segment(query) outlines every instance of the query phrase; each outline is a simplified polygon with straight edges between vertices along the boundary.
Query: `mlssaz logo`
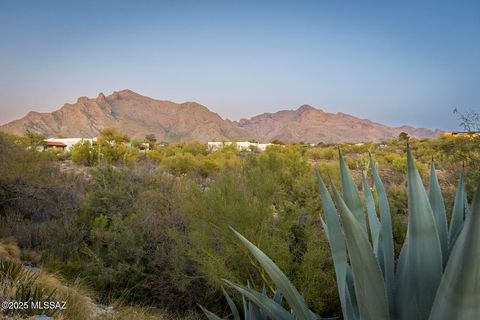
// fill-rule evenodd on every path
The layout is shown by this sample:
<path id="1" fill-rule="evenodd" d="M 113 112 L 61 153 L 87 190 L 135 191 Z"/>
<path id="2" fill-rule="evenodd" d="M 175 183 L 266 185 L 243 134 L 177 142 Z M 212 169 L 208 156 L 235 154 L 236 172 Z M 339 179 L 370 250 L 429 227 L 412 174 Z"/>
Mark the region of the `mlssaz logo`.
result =
<path id="1" fill-rule="evenodd" d="M 34 301 L 36 302 L 31 302 L 31 309 L 42 310 L 66 310 L 66 301 L 42 301 L 44 302 Z"/>

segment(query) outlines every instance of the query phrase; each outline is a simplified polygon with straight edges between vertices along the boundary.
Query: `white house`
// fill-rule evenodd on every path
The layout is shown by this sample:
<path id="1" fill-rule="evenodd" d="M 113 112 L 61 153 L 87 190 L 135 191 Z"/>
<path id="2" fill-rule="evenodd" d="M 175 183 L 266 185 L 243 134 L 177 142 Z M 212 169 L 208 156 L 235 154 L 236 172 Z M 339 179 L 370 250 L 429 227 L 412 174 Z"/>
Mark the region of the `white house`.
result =
<path id="1" fill-rule="evenodd" d="M 247 151 L 251 150 L 251 148 L 257 148 L 261 151 L 265 151 L 267 147 L 268 146 L 272 144 L 270 143 L 260 143 L 245 141 L 241 141 L 243 142 L 209 142 L 207 143 L 207 147 L 209 151 L 215 151 L 220 149 L 226 146 L 231 146 L 229 145 L 235 144 L 238 150 Z"/>
<path id="2" fill-rule="evenodd" d="M 66 147 L 65 146 L 66 151 L 70 151 L 73 145 L 74 145 L 82 141 L 88 141 L 91 143 L 93 143 L 93 141 L 96 141 L 96 138 L 51 138 L 43 140 L 47 143 L 51 142 L 54 143 L 63 143 Z"/>

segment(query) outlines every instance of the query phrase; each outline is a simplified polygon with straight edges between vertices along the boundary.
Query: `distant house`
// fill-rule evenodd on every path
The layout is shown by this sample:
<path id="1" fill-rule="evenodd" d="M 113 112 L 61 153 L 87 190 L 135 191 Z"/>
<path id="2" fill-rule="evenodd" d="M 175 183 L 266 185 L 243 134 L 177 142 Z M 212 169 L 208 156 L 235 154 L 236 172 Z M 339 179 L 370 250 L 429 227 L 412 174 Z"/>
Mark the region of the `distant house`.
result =
<path id="1" fill-rule="evenodd" d="M 50 149 L 56 146 L 57 148 L 62 146 L 60 145 L 64 145 L 63 150 L 66 151 L 70 151 L 74 145 L 75 145 L 80 142 L 84 141 L 88 141 L 93 144 L 97 139 L 97 138 L 49 138 L 44 140 L 45 145 L 45 149 Z"/>
<path id="2" fill-rule="evenodd" d="M 261 151 L 265 151 L 268 146 L 272 144 L 270 143 L 260 143 L 245 141 L 241 142 L 209 142 L 207 143 L 207 147 L 209 151 L 215 151 L 221 149 L 226 146 L 235 145 L 238 150 L 243 151 L 250 151 L 255 148 L 256 148 Z"/>
<path id="3" fill-rule="evenodd" d="M 62 149 L 63 152 L 67 147 L 67 146 L 65 143 L 56 141 L 50 141 L 46 140 L 45 142 L 44 140 L 44 149 L 47 150 L 53 150 Z"/>
<path id="4" fill-rule="evenodd" d="M 44 140 L 45 146 L 46 149 L 50 148 L 47 146 L 51 145 L 52 146 L 56 144 L 61 144 L 65 145 L 64 150 L 69 151 L 70 151 L 73 146 L 74 145 L 80 142 L 84 141 L 88 141 L 93 144 L 94 141 L 96 141 L 96 138 L 51 138 Z"/>

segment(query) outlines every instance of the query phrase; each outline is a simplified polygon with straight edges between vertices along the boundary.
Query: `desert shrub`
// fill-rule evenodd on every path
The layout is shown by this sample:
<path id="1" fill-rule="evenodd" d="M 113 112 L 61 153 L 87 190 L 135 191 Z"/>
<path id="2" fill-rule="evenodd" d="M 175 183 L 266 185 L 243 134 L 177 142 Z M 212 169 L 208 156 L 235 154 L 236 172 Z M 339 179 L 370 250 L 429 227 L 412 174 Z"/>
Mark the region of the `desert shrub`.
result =
<path id="1" fill-rule="evenodd" d="M 317 161 L 320 160 L 331 160 L 338 159 L 338 150 L 335 149 L 331 147 L 316 147 L 308 150 L 305 155 L 309 158 Z"/>
<path id="2" fill-rule="evenodd" d="M 192 259 L 213 286 L 220 287 L 222 278 L 234 279 L 241 282 L 249 278 L 253 286 L 261 287 L 263 281 L 268 281 L 257 273 L 258 265 L 249 260 L 235 244 L 235 238 L 228 229 L 228 224 L 248 235 L 266 251 L 271 255 L 305 292 L 307 301 L 312 301 L 316 310 L 336 310 L 338 306 L 335 290 L 327 291 L 320 297 L 314 297 L 314 289 L 334 282 L 334 274 L 331 268 L 331 263 L 325 254 L 328 250 L 326 239 L 316 232 L 319 221 L 317 216 L 320 204 L 316 195 L 317 189 L 311 166 L 301 155 L 299 145 L 283 148 L 271 148 L 257 157 L 246 158 L 238 170 L 223 170 L 205 190 L 193 185 L 188 197 L 191 201 L 182 202 L 182 210 L 187 216 L 187 233 L 183 239 L 185 243 L 182 254 Z M 313 273 L 306 277 L 304 271 L 312 269 L 324 258 L 321 264 L 329 271 Z"/>
<path id="3" fill-rule="evenodd" d="M 240 161 L 240 155 L 243 153 L 239 151 L 233 146 L 227 146 L 219 150 L 212 152 L 208 152 L 205 145 L 198 143 L 182 143 L 163 147 L 159 147 L 154 150 L 148 152 L 148 158 L 160 164 L 166 170 L 175 175 L 189 175 L 195 178 L 199 177 L 203 178 L 212 177 L 225 168 L 230 167 L 238 168 Z"/>
<path id="4" fill-rule="evenodd" d="M 182 153 L 177 155 L 165 158 L 162 162 L 162 165 L 168 170 L 175 174 L 187 174 L 185 173 L 193 172 L 197 165 L 196 159 L 192 154 L 188 153 Z"/>
<path id="5" fill-rule="evenodd" d="M 95 148 L 90 142 L 89 140 L 79 142 L 72 147 L 71 152 L 71 158 L 74 163 L 81 165 L 88 166 L 92 166 L 98 163 L 98 148 Z"/>
<path id="6" fill-rule="evenodd" d="M 73 213 L 79 206 L 82 200 L 83 177 L 61 172 L 55 162 L 45 153 L 26 148 L 14 138 L 0 133 L 0 216 L 17 213 L 23 218 L 39 222 L 62 217 L 66 214 Z"/>
<path id="7" fill-rule="evenodd" d="M 150 163 L 146 162 L 133 168 L 125 167 L 99 166 L 92 171 L 92 181 L 87 190 L 87 196 L 75 223 L 84 237 L 76 244 L 68 255 L 59 256 L 59 250 L 50 250 L 46 254 L 45 264 L 52 270 L 57 269 L 68 278 L 80 277 L 90 286 L 97 291 L 102 302 L 107 303 L 118 300 L 145 305 L 159 306 L 179 311 L 194 308 L 196 301 L 206 301 L 215 306 L 214 297 L 218 291 L 210 287 L 198 276 L 196 268 L 190 261 L 177 259 L 173 254 L 176 243 L 174 238 L 170 236 L 171 231 L 185 232 L 185 221 L 176 210 L 176 199 L 182 199 L 183 181 L 165 173 L 162 169 Z M 198 278 L 184 287 L 175 275 L 178 270 L 185 277 Z"/>

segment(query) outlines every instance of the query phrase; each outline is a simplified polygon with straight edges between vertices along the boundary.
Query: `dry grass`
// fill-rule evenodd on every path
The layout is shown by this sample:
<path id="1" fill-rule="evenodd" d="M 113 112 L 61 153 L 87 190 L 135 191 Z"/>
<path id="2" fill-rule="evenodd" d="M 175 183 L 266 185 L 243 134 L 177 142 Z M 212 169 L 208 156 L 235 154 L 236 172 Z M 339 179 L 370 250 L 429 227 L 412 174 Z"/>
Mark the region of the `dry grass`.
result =
<path id="1" fill-rule="evenodd" d="M 37 283 L 44 288 L 54 289 L 56 299 L 60 301 L 66 301 L 66 309 L 63 313 L 64 319 L 79 320 L 84 320 L 93 319 L 95 314 L 95 305 L 90 297 L 92 293 L 78 283 L 69 286 L 63 285 L 64 281 L 57 276 L 43 272 L 39 272 Z"/>
<path id="2" fill-rule="evenodd" d="M 40 270 L 33 270 L 26 267 L 21 264 L 20 259 L 21 252 L 13 239 L 2 239 L 0 242 L 0 261 L 4 267 L 3 270 L 5 273 L 0 278 L 0 298 L 14 301 L 20 288 L 41 288 L 47 293 L 54 292 L 54 299 L 57 301 L 66 301 L 66 310 L 57 316 L 58 319 L 85 320 L 94 318 L 94 313 L 95 305 L 89 297 L 91 293 L 77 283 L 69 286 L 64 285 L 65 282 L 58 276 L 44 272 Z"/>
<path id="3" fill-rule="evenodd" d="M 0 258 L 6 258 L 13 259 L 18 261 L 20 259 L 20 255 L 21 253 L 14 239 L 12 238 L 5 238 L 0 240 Z"/>

